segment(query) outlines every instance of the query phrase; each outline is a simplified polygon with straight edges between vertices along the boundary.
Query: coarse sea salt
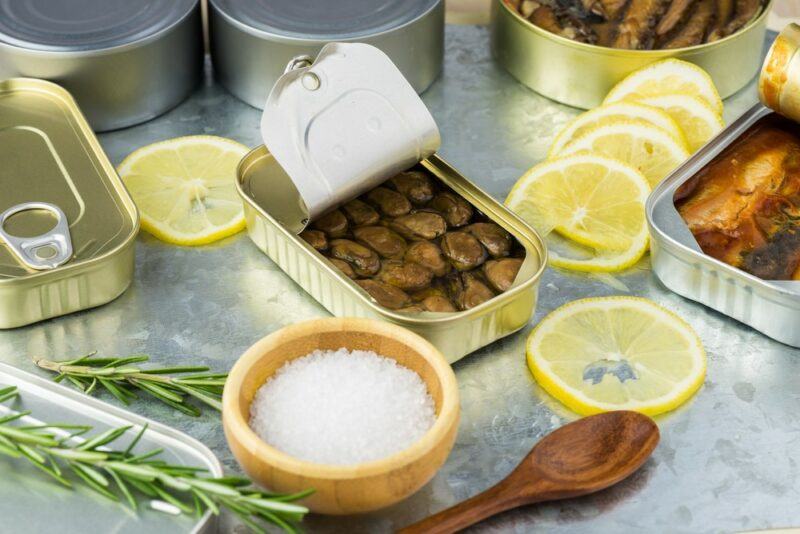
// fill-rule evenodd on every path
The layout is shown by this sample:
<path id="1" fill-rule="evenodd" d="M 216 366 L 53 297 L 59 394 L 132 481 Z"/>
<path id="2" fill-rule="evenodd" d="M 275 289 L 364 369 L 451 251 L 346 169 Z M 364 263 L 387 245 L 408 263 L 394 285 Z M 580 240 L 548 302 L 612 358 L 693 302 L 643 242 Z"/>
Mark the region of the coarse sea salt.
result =
<path id="1" fill-rule="evenodd" d="M 341 348 L 337 350 L 316 351 L 286 363 L 257 392 L 250 409 L 250 426 L 266 443 L 296 458 L 316 463 L 350 465 L 380 459 L 407 448 L 422 437 L 435 422 L 435 406 L 424 382 L 417 373 L 399 364 L 393 359 L 380 356 L 374 352 Z"/>

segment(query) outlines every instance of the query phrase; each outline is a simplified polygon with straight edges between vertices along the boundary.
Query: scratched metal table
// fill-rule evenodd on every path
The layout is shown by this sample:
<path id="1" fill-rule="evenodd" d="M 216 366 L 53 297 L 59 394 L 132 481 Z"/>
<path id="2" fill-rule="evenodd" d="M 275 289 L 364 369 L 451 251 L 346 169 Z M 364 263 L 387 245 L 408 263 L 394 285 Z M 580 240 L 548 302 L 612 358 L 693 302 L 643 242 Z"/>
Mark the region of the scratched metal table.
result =
<path id="1" fill-rule="evenodd" d="M 800 352 L 771 340 L 711 310 L 670 293 L 653 277 L 646 260 L 617 279 L 633 294 L 647 297 L 677 312 L 694 326 L 707 348 L 709 361 L 707 382 L 694 399 L 676 411 L 658 419 L 663 438 L 652 459 L 633 478 L 597 496 L 524 508 L 475 527 L 475 532 L 714 532 L 800 525 Z M 0 334 L 0 359 L 31 371 L 30 355 L 41 354 L 62 358 L 96 349 L 105 354 L 150 353 L 158 364 L 199 363 L 226 370 L 256 340 L 280 327 L 328 313 L 276 267 L 242 234 L 209 247 L 185 248 L 166 245 L 143 233 L 138 239 L 135 283 L 122 297 L 103 307 Z M 504 477 L 542 436 L 575 417 L 535 385 L 525 366 L 523 345 L 530 326 L 465 358 L 454 366 L 461 387 L 462 419 L 457 442 L 449 460 L 431 483 L 405 502 L 381 512 L 362 517 L 342 518 L 308 517 L 306 530 L 325 532 L 388 532 L 478 493 Z M 543 157 L 555 131 L 578 111 L 553 103 L 518 84 L 491 60 L 486 27 L 448 26 L 445 73 L 423 97 L 441 128 L 443 156 L 497 198 L 503 198 L 519 175 Z M 190 100 L 163 117 L 141 126 L 100 136 L 101 141 L 114 164 L 138 146 L 174 136 L 205 133 L 230 137 L 252 146 L 259 144 L 259 111 L 243 105 L 209 80 Z M 215 413 L 192 418 L 145 400 L 132 406 L 136 412 L 181 429 L 210 446 L 230 471 L 237 470 Z M 549 270 L 542 279 L 541 298 L 534 322 L 561 304 L 583 297 L 618 294 L 624 287 L 594 278 Z M 754 84 L 727 101 L 725 117 L 729 122 L 756 101 Z M 229 517 L 220 524 L 223 532 L 240 531 Z"/>

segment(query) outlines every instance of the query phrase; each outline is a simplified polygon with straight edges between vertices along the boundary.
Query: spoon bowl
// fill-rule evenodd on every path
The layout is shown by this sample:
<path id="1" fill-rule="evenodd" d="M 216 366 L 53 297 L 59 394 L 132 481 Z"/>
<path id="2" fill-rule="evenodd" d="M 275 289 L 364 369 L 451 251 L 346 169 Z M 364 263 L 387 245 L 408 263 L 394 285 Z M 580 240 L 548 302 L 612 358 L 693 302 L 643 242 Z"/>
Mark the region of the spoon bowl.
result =
<path id="1" fill-rule="evenodd" d="M 631 411 L 614 411 L 584 418 L 559 428 L 539 441 L 517 467 L 505 479 L 483 493 L 400 531 L 404 534 L 441 534 L 455 532 L 496 514 L 523 505 L 586 495 L 610 487 L 638 470 L 655 449 L 660 437 L 658 427 L 650 417 Z"/>

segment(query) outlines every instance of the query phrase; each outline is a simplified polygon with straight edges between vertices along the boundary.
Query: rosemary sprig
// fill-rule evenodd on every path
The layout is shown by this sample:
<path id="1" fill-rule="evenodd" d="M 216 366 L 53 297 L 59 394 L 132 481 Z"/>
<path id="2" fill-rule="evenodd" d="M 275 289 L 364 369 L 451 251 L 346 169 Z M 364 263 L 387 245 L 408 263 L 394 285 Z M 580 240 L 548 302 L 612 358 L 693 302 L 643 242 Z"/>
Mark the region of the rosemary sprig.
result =
<path id="1" fill-rule="evenodd" d="M 105 389 L 126 405 L 137 398 L 135 390 L 141 391 L 182 412 L 192 416 L 200 416 L 200 408 L 188 402 L 189 398 L 193 398 L 217 410 L 221 410 L 221 396 L 228 373 L 209 373 L 209 368 L 202 366 L 189 366 L 143 369 L 136 365 L 150 360 L 148 355 L 105 358 L 95 357 L 96 351 L 83 356 L 67 361 L 56 362 L 43 358 L 34 358 L 34 363 L 41 368 L 57 373 L 53 381 L 59 382 L 66 380 L 85 393 L 90 394 L 100 387 Z M 186 375 L 178 377 L 170 375 Z"/>
<path id="2" fill-rule="evenodd" d="M 69 472 L 85 486 L 113 501 L 124 500 L 132 509 L 137 510 L 136 493 L 151 498 L 150 505 L 153 509 L 200 515 L 207 509 L 217 516 L 221 508 L 227 508 L 257 533 L 266 532 L 259 519 L 275 525 L 287 532 L 297 532 L 296 525 L 309 510 L 293 502 L 312 494 L 312 490 L 289 495 L 266 493 L 252 487 L 248 479 L 237 477 L 208 477 L 200 475 L 206 469 L 170 464 L 157 458 L 162 449 L 136 454 L 133 450 L 148 427 L 143 427 L 125 450 L 113 450 L 110 445 L 132 428 L 127 426 L 112 429 L 89 436 L 92 426 L 60 424 L 21 424 L 31 411 L 15 411 L 8 408 L 9 414 L 0 418 L 0 454 L 16 458 L 25 458 L 34 466 L 49 475 L 63 485 L 72 488 L 73 484 L 68 477 Z M 13 398 L 19 394 L 15 386 L 0 389 L 0 403 Z"/>

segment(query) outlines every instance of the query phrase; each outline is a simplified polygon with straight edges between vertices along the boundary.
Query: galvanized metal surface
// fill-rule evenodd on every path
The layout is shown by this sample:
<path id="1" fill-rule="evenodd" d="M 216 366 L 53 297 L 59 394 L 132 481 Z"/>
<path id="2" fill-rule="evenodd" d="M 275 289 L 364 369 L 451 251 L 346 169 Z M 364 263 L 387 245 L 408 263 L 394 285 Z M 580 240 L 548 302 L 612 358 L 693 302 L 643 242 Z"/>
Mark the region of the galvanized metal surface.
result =
<path id="1" fill-rule="evenodd" d="M 216 525 L 216 518 L 209 512 L 200 517 L 174 516 L 152 510 L 146 497 L 138 496 L 139 515 L 135 514 L 119 505 L 112 504 L 104 497 L 89 491 L 76 491 L 51 482 L 30 464 L 3 456 L 0 460 L 0 508 L 3 512 L 2 532 L 113 532 L 117 534 L 134 534 L 142 532 L 164 532 L 194 534 L 212 534 Z M 51 423 L 64 423 L 90 425 L 94 427 L 92 435 L 123 426 L 133 427 L 113 444 L 118 448 L 128 446 L 145 424 L 149 426 L 133 452 L 139 454 L 160 448 L 164 450 L 158 458 L 173 464 L 205 468 L 211 476 L 221 476 L 222 467 L 209 449 L 196 440 L 163 425 L 95 399 L 88 399 L 78 391 L 0 363 L 0 387 L 16 386 L 20 395 L 17 400 L 4 402 L 0 409 L 0 416 L 8 415 L 11 410 L 32 412 L 20 422 L 27 425 Z"/>
<path id="2" fill-rule="evenodd" d="M 694 326 L 709 352 L 708 380 L 695 398 L 675 412 L 658 418 L 663 438 L 652 459 L 631 480 L 593 497 L 530 507 L 509 513 L 475 528 L 474 532 L 724 532 L 800 524 L 797 508 L 800 492 L 800 353 L 701 305 L 679 297 L 656 282 L 647 260 L 619 278 L 634 294 L 648 297 L 674 310 Z M 326 314 L 324 310 L 263 256 L 244 233 L 211 247 L 175 248 L 142 234 L 137 247 L 137 273 L 132 289 L 107 306 L 17 330 L 0 332 L 0 359 L 31 371 L 30 353 L 64 357 L 96 349 L 108 354 L 151 353 L 157 363 L 197 362 L 219 369 L 229 368 L 237 357 L 256 340 L 286 324 Z M 361 518 L 309 517 L 305 526 L 309 532 L 388 532 L 484 490 L 508 473 L 540 437 L 575 417 L 535 385 L 524 363 L 524 342 L 530 326 L 467 357 L 454 366 L 460 386 L 463 413 L 457 443 L 447 463 L 431 483 L 407 501 L 388 510 Z M 494 196 L 502 200 L 519 174 L 543 157 L 555 131 L 578 111 L 547 101 L 516 82 L 490 58 L 488 28 L 448 27 L 445 75 L 423 96 L 440 126 L 443 138 L 442 155 Z M 205 133 L 229 136 L 255 147 L 259 142 L 259 114 L 215 86 L 207 85 L 182 106 L 159 120 L 131 129 L 102 136 L 102 142 L 115 163 L 142 144 L 178 135 Z M 235 470 L 218 419 L 210 412 L 195 420 L 146 400 L 134 407 L 141 413 L 187 432 L 213 449 L 228 469 Z M 536 321 L 556 307 L 577 298 L 621 293 L 599 280 L 548 269 L 543 278 Z M 730 121 L 757 101 L 753 84 L 726 103 L 726 119 Z M 236 531 L 226 522 L 223 532 Z"/>
<path id="3" fill-rule="evenodd" d="M 730 96 L 745 86 L 760 67 L 762 58 L 759 46 L 764 37 L 770 2 L 762 13 L 750 25 L 730 36 L 712 43 L 673 50 L 624 50 L 586 44 L 556 35 L 527 21 L 507 4 L 507 0 L 492 0 L 492 46 L 498 61 L 523 83 L 560 102 L 579 107 L 588 108 L 598 105 L 613 86 L 631 72 L 661 58 L 676 57 L 697 64 L 709 72 L 723 98 Z"/>

